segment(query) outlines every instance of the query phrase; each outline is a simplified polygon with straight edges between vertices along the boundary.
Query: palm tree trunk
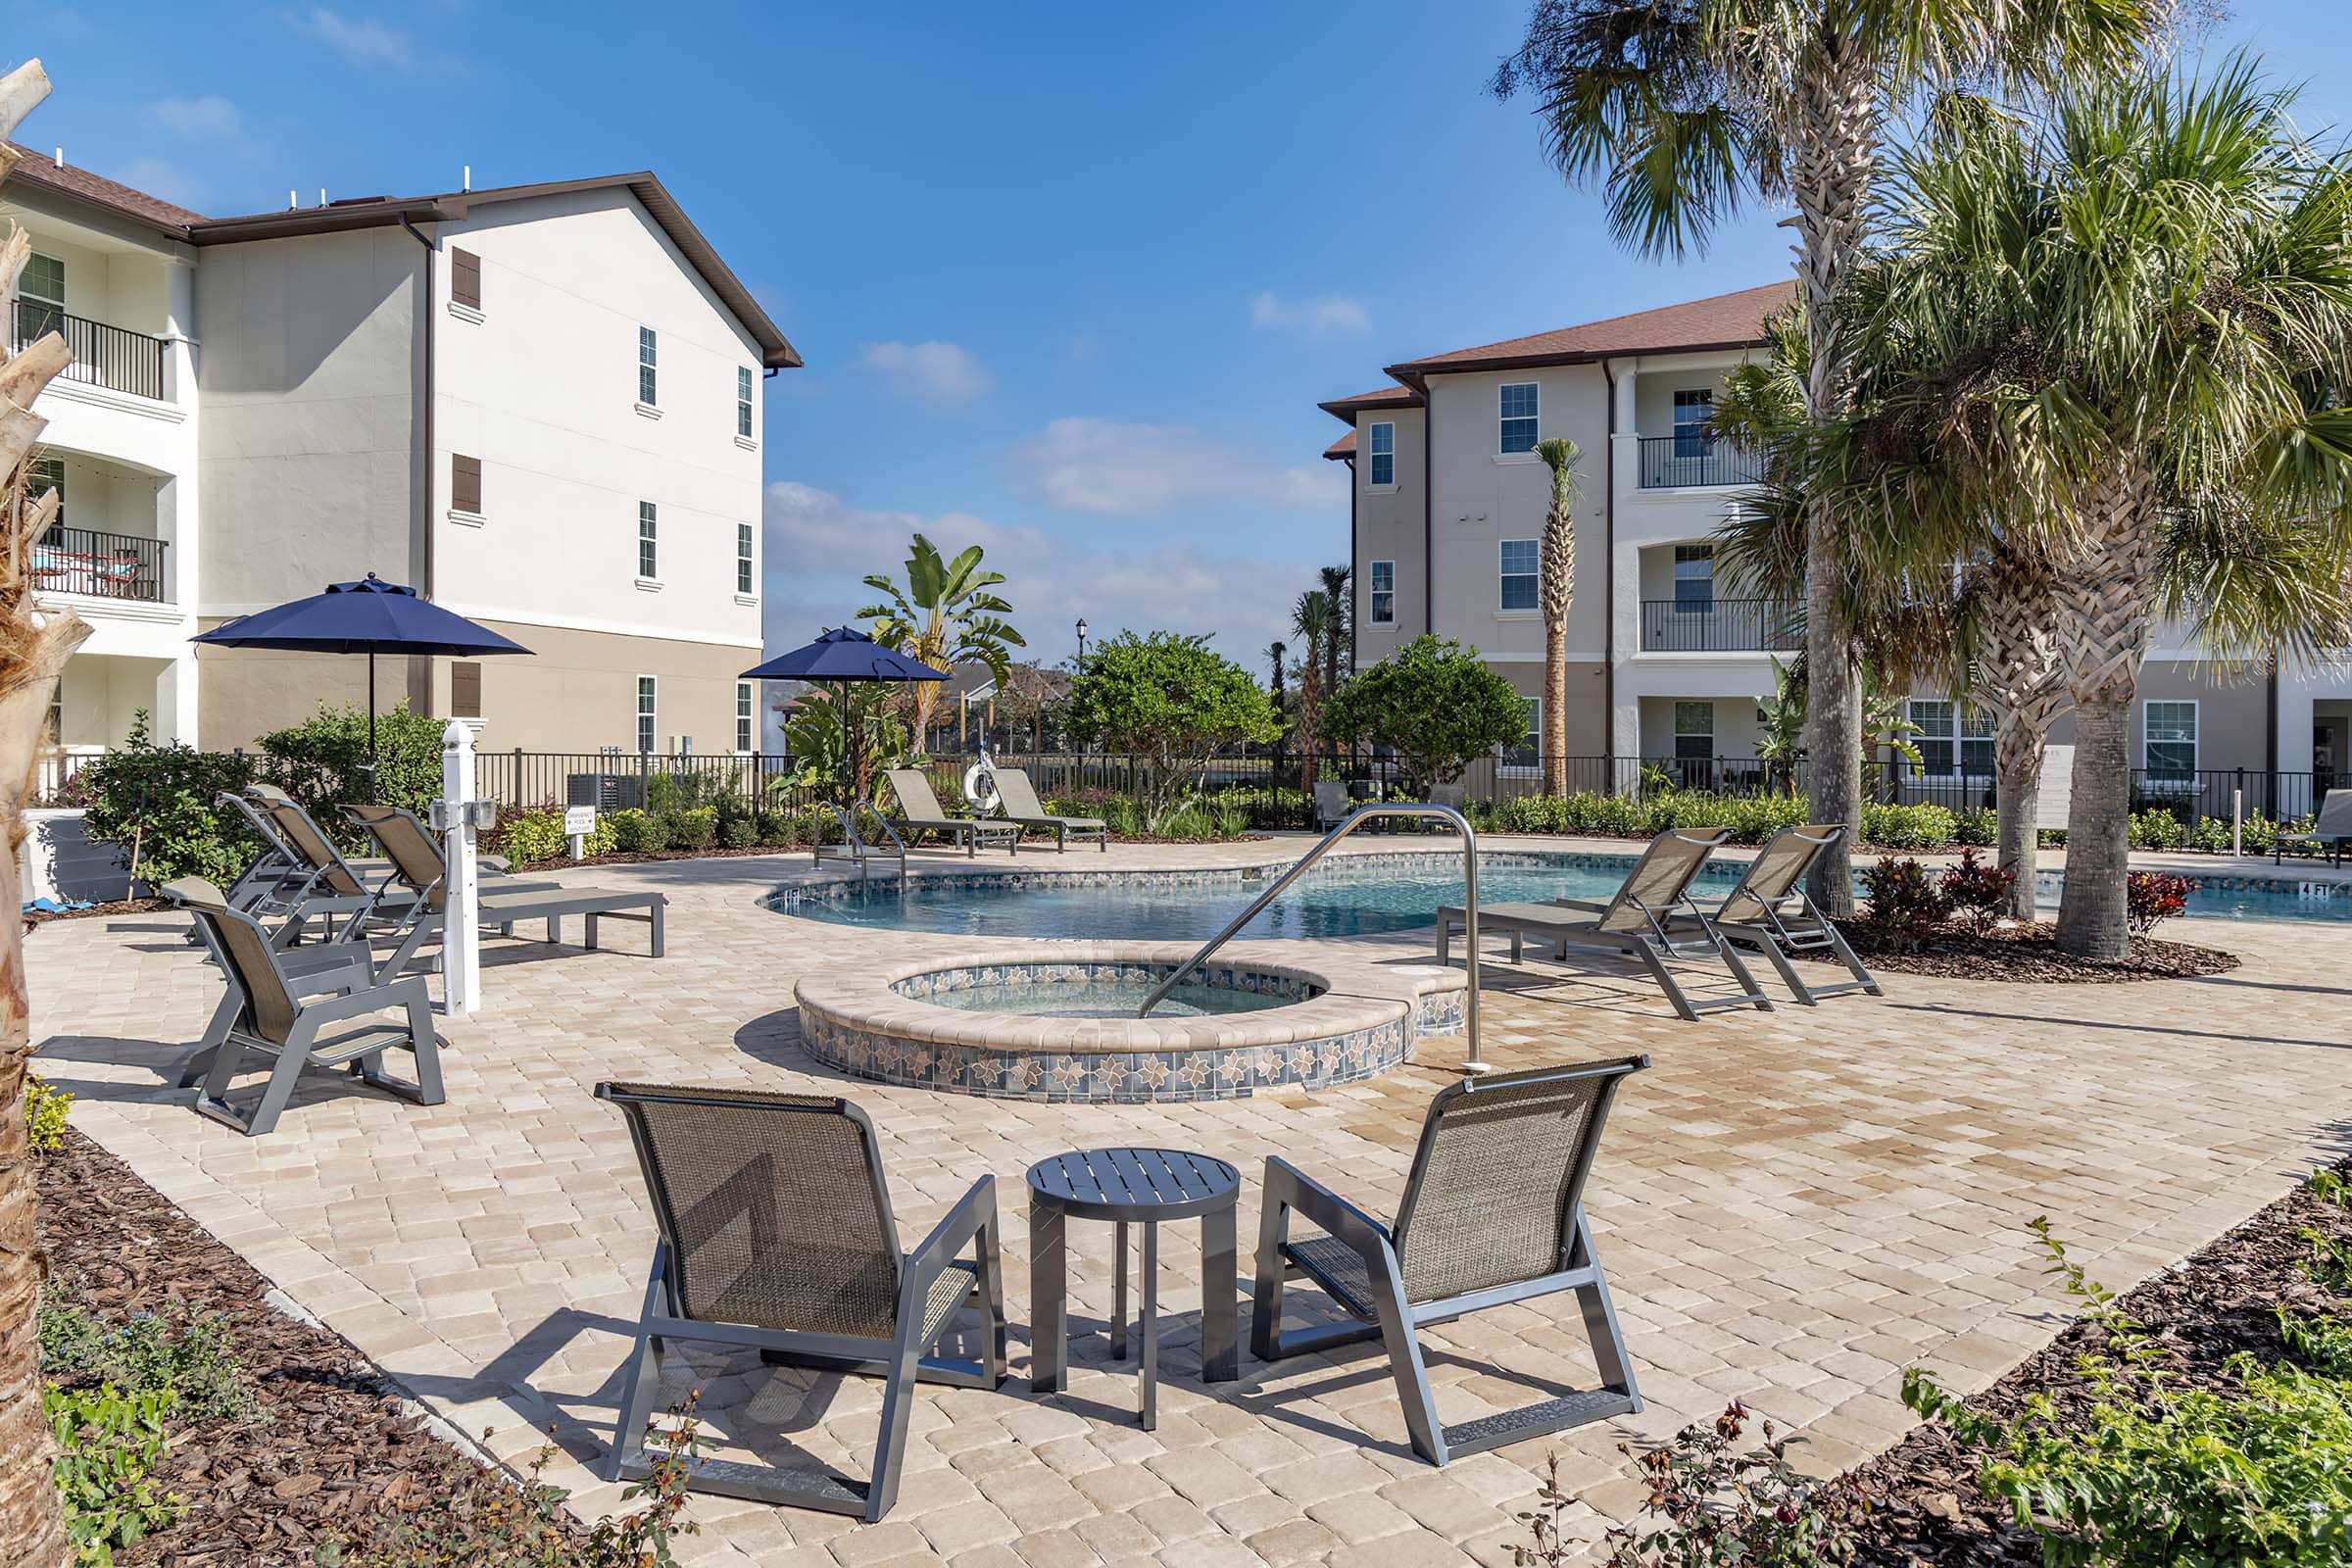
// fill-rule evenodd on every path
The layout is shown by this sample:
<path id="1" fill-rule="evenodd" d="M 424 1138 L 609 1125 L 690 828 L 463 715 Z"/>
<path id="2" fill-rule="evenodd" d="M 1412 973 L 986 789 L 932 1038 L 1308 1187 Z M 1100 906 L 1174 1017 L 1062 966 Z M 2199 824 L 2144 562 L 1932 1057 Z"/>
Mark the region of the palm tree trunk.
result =
<path id="1" fill-rule="evenodd" d="M 1545 632 L 1545 662 L 1542 731 L 1539 740 L 1543 755 L 1544 792 L 1557 798 L 1568 794 L 1568 762 L 1565 755 L 1566 655 L 1566 619 L 1547 617 Z"/>
<path id="2" fill-rule="evenodd" d="M 1817 420 L 1833 416 L 1845 409 L 1851 396 L 1851 350 L 1836 298 L 1844 272 L 1859 251 L 1864 226 L 1866 186 L 1877 130 L 1878 102 L 1869 62 L 1819 49 L 1821 64 L 1799 87 L 1790 187 L 1797 211 L 1791 222 L 1799 237 L 1797 269 L 1804 298 L 1809 353 L 1806 386 L 1807 413 Z M 1851 848 L 1859 840 L 1861 808 L 1860 683 L 1853 656 L 1853 637 L 1840 595 L 1847 558 L 1844 520 L 1823 497 L 1813 497 L 1805 508 L 1807 652 L 1810 684 L 1806 733 L 1811 769 L 1811 816 L 1815 822 L 1845 824 L 1845 836 L 1818 858 L 1809 883 L 1813 900 L 1828 912 L 1841 918 L 1852 915 Z"/>
<path id="3" fill-rule="evenodd" d="M 1319 713 L 1318 671 L 1312 650 L 1299 668 L 1298 741 L 1299 748 L 1300 789 L 1310 796 L 1319 774 L 1319 760 L 1316 754 Z"/>
<path id="4" fill-rule="evenodd" d="M 2036 914 L 2034 883 L 2037 872 L 2039 792 L 2042 749 L 2047 730 L 2034 731 L 2031 726 L 2004 720 L 1995 724 L 1997 864 L 2012 873 L 2013 880 L 2003 913 L 2022 920 L 2032 920 Z"/>
<path id="5" fill-rule="evenodd" d="M 2130 953 L 2126 914 L 2131 773 L 2129 731 L 2139 667 L 2146 651 L 2153 605 L 2157 489 L 2153 476 L 2136 457 L 2125 456 L 2086 490 L 2078 532 L 2059 577 L 2061 647 L 2076 711 L 2076 747 L 2058 943 L 2067 954 L 2119 958 Z"/>
<path id="6" fill-rule="evenodd" d="M 2005 913 L 2022 920 L 2034 919 L 2041 757 L 2049 729 L 2065 705 L 2064 673 L 2050 627 L 2057 614 L 2054 580 L 2040 559 L 2013 555 L 1996 562 L 1988 576 L 1979 662 L 1979 701 L 1993 717 L 1999 865 L 2011 871 L 2014 878 Z"/>

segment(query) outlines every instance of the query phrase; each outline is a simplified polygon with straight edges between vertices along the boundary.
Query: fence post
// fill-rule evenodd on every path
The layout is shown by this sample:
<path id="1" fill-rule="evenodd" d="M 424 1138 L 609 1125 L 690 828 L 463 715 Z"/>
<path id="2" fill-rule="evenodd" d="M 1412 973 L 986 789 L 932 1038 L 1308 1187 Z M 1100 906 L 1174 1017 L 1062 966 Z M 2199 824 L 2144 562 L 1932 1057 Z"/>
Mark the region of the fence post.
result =
<path id="1" fill-rule="evenodd" d="M 640 749 L 639 758 L 640 790 L 637 806 L 640 810 L 645 810 L 650 808 L 650 752 Z"/>

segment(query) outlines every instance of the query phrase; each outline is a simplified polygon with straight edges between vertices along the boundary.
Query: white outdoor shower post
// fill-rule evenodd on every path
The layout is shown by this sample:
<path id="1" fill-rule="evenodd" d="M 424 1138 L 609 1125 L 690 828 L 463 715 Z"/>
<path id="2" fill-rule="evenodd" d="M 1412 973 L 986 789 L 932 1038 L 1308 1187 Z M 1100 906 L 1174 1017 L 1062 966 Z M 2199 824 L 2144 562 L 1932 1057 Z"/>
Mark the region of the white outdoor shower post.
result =
<path id="1" fill-rule="evenodd" d="M 453 718 L 444 731 L 442 796 L 435 813 L 445 837 L 444 851 L 447 873 L 442 953 L 446 1008 L 452 1017 L 468 1014 L 479 1002 L 479 940 L 475 831 L 469 807 L 475 796 L 475 755 L 470 727 Z"/>

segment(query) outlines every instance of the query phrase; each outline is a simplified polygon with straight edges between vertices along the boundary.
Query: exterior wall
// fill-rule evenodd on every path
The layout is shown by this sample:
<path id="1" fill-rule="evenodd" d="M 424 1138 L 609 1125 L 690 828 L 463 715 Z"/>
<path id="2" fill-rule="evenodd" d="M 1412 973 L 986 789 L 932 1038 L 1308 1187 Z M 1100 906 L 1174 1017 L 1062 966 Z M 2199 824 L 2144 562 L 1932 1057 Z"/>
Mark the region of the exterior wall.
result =
<path id="1" fill-rule="evenodd" d="M 439 224 L 434 285 L 435 391 L 431 470 L 435 598 L 462 614 L 527 627 L 516 639 L 540 647 L 549 628 L 728 647 L 735 670 L 754 664 L 760 642 L 759 579 L 760 352 L 628 192 L 608 190 L 486 205 L 463 221 Z M 450 246 L 461 246 L 480 257 L 482 305 L 478 311 L 450 303 Z M 481 461 L 482 508 L 477 515 L 451 509 L 451 454 Z M 657 404 L 637 404 L 639 325 L 658 332 Z M 651 581 L 638 575 L 639 502 L 657 506 L 659 571 Z M 738 370 L 753 368 L 754 437 L 737 436 Z M 738 525 L 754 526 L 753 592 L 737 593 Z M 687 724 L 700 747 L 716 740 L 716 724 Z"/>
<path id="2" fill-rule="evenodd" d="M 1605 752 L 1606 711 L 1603 694 L 1604 666 L 1599 661 L 1571 661 L 1566 667 L 1566 755 L 1573 757 L 1598 757 Z M 1518 662 L 1497 666 L 1522 697 L 1540 699 L 1544 693 L 1544 665 L 1540 660 L 1533 663 Z"/>
<path id="3" fill-rule="evenodd" d="M 650 674 L 657 679 L 656 750 L 673 753 L 688 736 L 697 755 L 733 753 L 736 677 L 758 661 L 740 648 L 701 642 L 578 631 L 512 621 L 483 622 L 532 650 L 532 656 L 482 659 L 482 724 L 477 738 L 484 749 L 535 752 L 591 752 L 608 745 L 635 752 L 637 677 Z M 451 660 L 434 660 L 431 680 L 436 712 L 449 711 Z M 754 681 L 756 734 L 759 694 Z"/>
<path id="4" fill-rule="evenodd" d="M 1758 728 L 1754 699 L 1744 696 L 1712 697 L 1715 731 L 1710 755 L 1730 759 L 1753 758 Z M 1675 706 L 1678 698 L 1645 696 L 1638 699 L 1640 755 L 1646 759 L 1667 759 L 1676 756 Z"/>
<path id="5" fill-rule="evenodd" d="M 1355 534 L 1354 567 L 1356 659 L 1359 668 L 1376 662 L 1396 647 L 1425 632 L 1424 600 L 1427 567 L 1424 556 L 1426 430 L 1422 409 L 1360 412 L 1357 417 L 1357 456 L 1353 465 Z M 1386 421 L 1396 426 L 1396 483 L 1386 488 L 1370 484 L 1370 425 Z M 1370 618 L 1371 561 L 1393 560 L 1396 567 L 1395 624 L 1375 625 Z"/>

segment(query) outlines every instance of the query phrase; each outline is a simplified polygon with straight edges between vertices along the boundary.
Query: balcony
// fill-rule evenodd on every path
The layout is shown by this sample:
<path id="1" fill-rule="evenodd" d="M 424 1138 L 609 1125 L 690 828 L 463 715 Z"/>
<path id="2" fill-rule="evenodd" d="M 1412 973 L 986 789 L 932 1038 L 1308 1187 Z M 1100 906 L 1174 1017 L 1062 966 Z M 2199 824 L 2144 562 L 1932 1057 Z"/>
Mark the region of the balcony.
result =
<path id="1" fill-rule="evenodd" d="M 1747 485 L 1759 482 L 1763 472 L 1759 456 L 1713 436 L 1684 434 L 1639 438 L 1638 486 L 1643 489 Z"/>
<path id="2" fill-rule="evenodd" d="M 1641 606 L 1641 651 L 1673 653 L 1797 652 L 1803 644 L 1792 604 L 1761 600 L 1644 600 Z"/>
<path id="3" fill-rule="evenodd" d="M 169 602 L 166 590 L 165 554 L 169 544 L 164 540 L 54 526 L 34 549 L 31 573 L 34 588 L 41 593 L 162 604 Z"/>
<path id="4" fill-rule="evenodd" d="M 73 358 L 59 378 L 98 385 L 112 390 L 157 400 L 164 399 L 164 341 L 141 333 L 69 315 L 52 305 L 20 297 L 16 302 L 11 336 L 11 352 L 19 351 L 53 330 L 62 335 Z"/>

